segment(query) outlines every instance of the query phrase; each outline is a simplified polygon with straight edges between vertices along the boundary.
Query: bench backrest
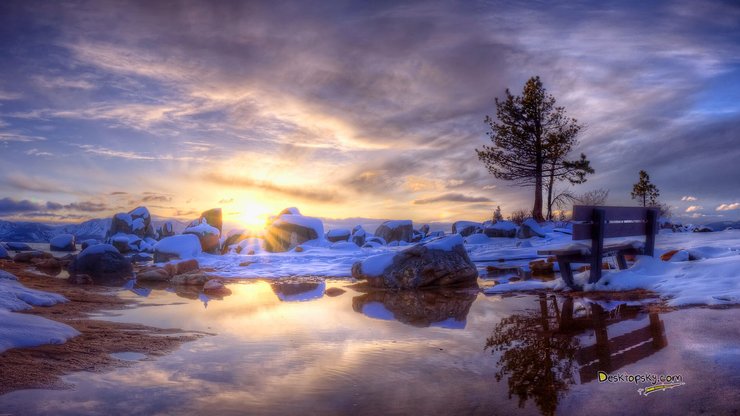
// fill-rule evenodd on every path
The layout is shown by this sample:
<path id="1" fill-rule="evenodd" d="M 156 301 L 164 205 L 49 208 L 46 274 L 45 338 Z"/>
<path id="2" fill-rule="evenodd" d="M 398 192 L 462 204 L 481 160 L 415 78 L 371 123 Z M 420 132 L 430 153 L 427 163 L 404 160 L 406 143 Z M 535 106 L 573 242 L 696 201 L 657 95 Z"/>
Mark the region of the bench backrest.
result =
<path id="1" fill-rule="evenodd" d="M 646 254 L 652 255 L 656 234 L 658 230 L 657 224 L 658 212 L 657 208 L 639 207 L 595 206 L 575 205 L 573 211 L 573 218 L 574 222 L 572 240 L 593 240 L 597 239 L 601 241 L 605 238 L 633 236 L 646 236 Z"/>

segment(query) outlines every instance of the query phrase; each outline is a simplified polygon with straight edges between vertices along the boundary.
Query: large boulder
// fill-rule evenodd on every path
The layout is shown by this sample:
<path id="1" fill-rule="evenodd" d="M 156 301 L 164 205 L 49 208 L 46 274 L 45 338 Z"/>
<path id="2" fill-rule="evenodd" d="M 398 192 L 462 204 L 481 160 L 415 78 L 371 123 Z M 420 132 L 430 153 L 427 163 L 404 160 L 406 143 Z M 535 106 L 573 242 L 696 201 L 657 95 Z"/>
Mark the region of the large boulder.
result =
<path id="1" fill-rule="evenodd" d="M 110 238 L 115 235 L 134 235 L 142 239 L 146 237 L 156 237 L 151 222 L 151 215 L 146 207 L 140 206 L 126 213 L 118 213 L 113 216 L 110 227 L 106 235 L 107 242 L 110 242 Z"/>
<path id="2" fill-rule="evenodd" d="M 361 247 L 365 244 L 367 235 L 366 231 L 365 231 L 361 225 L 358 225 L 353 228 L 351 236 L 351 241 L 357 245 Z"/>
<path id="3" fill-rule="evenodd" d="M 418 244 L 398 252 L 384 253 L 370 257 L 352 266 L 352 274 L 354 278 L 367 280 L 371 286 L 398 289 L 412 289 L 431 286 L 442 286 L 475 282 L 478 275 L 476 267 L 469 258 L 463 244 L 463 239 L 459 234 L 424 243 Z"/>
<path id="4" fill-rule="evenodd" d="M 395 241 L 400 241 L 411 242 L 413 235 L 412 220 L 394 220 L 392 221 L 387 221 L 381 224 L 376 230 L 374 234 L 375 236 L 380 237 L 388 243 Z"/>
<path id="5" fill-rule="evenodd" d="M 131 262 L 122 255 L 116 248 L 109 244 L 97 244 L 89 247 L 80 252 L 70 266 L 70 274 L 84 274 L 90 276 L 95 281 L 102 281 L 124 279 L 129 278 L 133 276 L 133 268 Z"/>
<path id="6" fill-rule="evenodd" d="M 477 232 L 481 232 L 482 228 L 482 224 L 477 222 L 465 221 L 458 221 L 452 224 L 452 234 L 459 234 L 464 237 L 466 237 L 472 234 Z"/>
<path id="7" fill-rule="evenodd" d="M 282 252 L 290 250 L 307 241 L 318 239 L 324 235 L 323 224 L 320 219 L 297 214 L 283 213 L 276 218 L 267 228 L 264 235 L 265 243 L 265 250 L 272 252 Z"/>
<path id="8" fill-rule="evenodd" d="M 519 228 L 516 234 L 516 238 L 525 239 L 533 237 L 545 237 L 545 233 L 540 226 L 535 220 L 530 218 L 530 219 L 525 220 Z"/>
<path id="9" fill-rule="evenodd" d="M 134 251 L 140 251 L 142 247 L 143 240 L 137 235 L 133 234 L 128 234 L 118 233 L 108 238 L 108 243 L 114 246 L 118 251 L 122 253 L 126 253 Z"/>
<path id="10" fill-rule="evenodd" d="M 230 247 L 238 244 L 242 241 L 247 239 L 251 237 L 251 232 L 244 230 L 231 230 L 228 234 L 222 245 L 222 249 L 221 251 L 224 255 L 230 248 Z"/>
<path id="11" fill-rule="evenodd" d="M 216 253 L 219 251 L 220 243 L 220 230 L 217 228 L 208 224 L 206 218 L 201 218 L 197 224 L 193 223 L 183 231 L 183 235 L 191 234 L 197 236 L 201 245 L 202 251 L 209 253 Z"/>
<path id="12" fill-rule="evenodd" d="M 326 239 L 331 242 L 344 241 L 349 241 L 351 234 L 350 230 L 346 229 L 334 229 L 326 232 Z"/>
<path id="13" fill-rule="evenodd" d="M 50 251 L 76 251 L 75 240 L 75 236 L 71 234 L 61 234 L 54 237 L 50 240 Z"/>
<path id="14" fill-rule="evenodd" d="M 101 242 L 95 239 L 86 239 L 81 242 L 81 249 L 83 250 L 90 246 L 95 245 L 100 243 Z"/>
<path id="15" fill-rule="evenodd" d="M 198 257 L 202 251 L 200 240 L 196 235 L 190 234 L 183 234 L 161 239 L 154 247 L 154 263 L 166 262 L 173 259 L 186 259 Z"/>
<path id="16" fill-rule="evenodd" d="M 514 222 L 510 221 L 497 221 L 497 222 L 487 226 L 483 229 L 483 233 L 488 237 L 497 237 L 514 238 L 516 235 L 518 227 Z"/>

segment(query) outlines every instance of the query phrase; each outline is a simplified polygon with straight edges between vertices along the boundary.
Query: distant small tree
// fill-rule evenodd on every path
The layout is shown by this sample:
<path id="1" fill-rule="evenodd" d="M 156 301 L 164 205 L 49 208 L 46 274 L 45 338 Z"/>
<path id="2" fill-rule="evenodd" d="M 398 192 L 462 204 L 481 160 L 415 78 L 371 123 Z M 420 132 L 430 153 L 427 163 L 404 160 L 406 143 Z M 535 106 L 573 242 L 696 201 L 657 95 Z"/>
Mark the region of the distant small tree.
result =
<path id="1" fill-rule="evenodd" d="M 655 185 L 651 183 L 648 173 L 642 169 L 639 173 L 639 179 L 638 183 L 634 184 L 631 195 L 633 199 L 641 200 L 643 207 L 652 206 L 656 206 L 658 203 L 657 199 L 659 195 L 659 190 Z"/>
<path id="2" fill-rule="evenodd" d="M 511 221 L 518 225 L 522 224 L 526 218 L 530 216 L 527 211 L 523 209 L 519 209 L 512 212 L 508 218 Z"/>
<path id="3" fill-rule="evenodd" d="M 588 191 L 580 195 L 575 195 L 572 202 L 582 205 L 604 205 L 606 202 L 609 194 L 609 190 L 603 188 L 599 188 L 594 190 Z"/>
<path id="4" fill-rule="evenodd" d="M 502 214 L 500 206 L 497 206 L 493 213 L 492 220 L 493 223 L 495 223 L 504 219 Z"/>

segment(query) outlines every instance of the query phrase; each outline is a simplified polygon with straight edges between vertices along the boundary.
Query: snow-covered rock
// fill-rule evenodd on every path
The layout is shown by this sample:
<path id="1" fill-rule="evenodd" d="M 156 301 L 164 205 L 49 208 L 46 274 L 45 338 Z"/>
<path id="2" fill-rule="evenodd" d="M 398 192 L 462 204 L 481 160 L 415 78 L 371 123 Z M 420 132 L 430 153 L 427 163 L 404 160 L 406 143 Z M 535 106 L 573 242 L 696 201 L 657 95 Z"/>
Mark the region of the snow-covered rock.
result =
<path id="1" fill-rule="evenodd" d="M 387 221 L 381 224 L 376 230 L 374 234 L 376 236 L 384 239 L 388 243 L 395 241 L 402 241 L 411 242 L 413 235 L 413 228 L 411 220 L 394 220 L 390 221 Z"/>
<path id="2" fill-rule="evenodd" d="M 159 227 L 158 228 L 156 233 L 157 235 L 157 239 L 161 240 L 162 239 L 166 237 L 174 236 L 175 234 L 173 223 L 170 221 L 166 221 Z"/>
<path id="3" fill-rule="evenodd" d="M 472 234 L 464 238 L 465 243 L 468 244 L 486 244 L 490 242 L 490 239 L 485 234 L 477 233 L 476 234 Z"/>
<path id="4" fill-rule="evenodd" d="M 468 236 L 474 233 L 482 231 L 482 224 L 477 222 L 467 221 L 458 221 L 452 224 L 452 234 L 459 234 L 464 237 Z"/>
<path id="5" fill-rule="evenodd" d="M 211 253 L 215 253 L 219 251 L 220 239 L 220 235 L 221 233 L 219 229 L 209 224 L 206 218 L 200 218 L 198 223 L 193 222 L 192 224 L 183 231 L 183 235 L 190 234 L 197 236 L 200 242 L 201 246 L 203 252 Z"/>
<path id="6" fill-rule="evenodd" d="M 204 222 L 209 225 L 217 229 L 220 237 L 223 228 L 222 209 L 220 208 L 214 208 L 208 210 L 201 213 L 198 219 L 194 220 L 191 224 L 191 226 L 196 226 Z"/>
<path id="7" fill-rule="evenodd" d="M 87 239 L 81 242 L 81 249 L 83 250 L 92 245 L 95 245 L 100 243 L 101 242 L 95 239 Z"/>
<path id="8" fill-rule="evenodd" d="M 168 261 L 172 259 L 186 259 L 198 257 L 202 252 L 201 244 L 198 236 L 191 234 L 183 234 L 165 238 L 159 241 L 154 247 L 154 262 L 158 263 Z"/>
<path id="9" fill-rule="evenodd" d="M 514 222 L 508 221 L 497 221 L 497 222 L 488 226 L 483 229 L 485 235 L 493 238 L 498 237 L 515 238 L 517 231 L 517 226 Z"/>
<path id="10" fill-rule="evenodd" d="M 10 259 L 10 256 L 7 251 L 4 247 L 0 246 L 0 259 Z"/>
<path id="11" fill-rule="evenodd" d="M 335 229 L 329 230 L 326 234 L 326 239 L 331 242 L 344 241 L 348 241 L 351 235 L 350 230 L 346 229 Z"/>
<path id="12" fill-rule="evenodd" d="M 351 241 L 358 246 L 362 247 L 365 243 L 366 238 L 367 234 L 366 232 L 361 225 L 358 225 L 353 228 L 351 236 Z"/>
<path id="13" fill-rule="evenodd" d="M 352 276 L 358 279 L 366 279 L 371 286 L 399 289 L 410 289 L 429 286 L 439 286 L 475 282 L 478 275 L 477 269 L 468 256 L 463 245 L 463 241 L 461 235 L 455 235 L 415 245 L 398 252 L 390 252 L 372 256 L 352 266 Z"/>
<path id="14" fill-rule="evenodd" d="M 265 250 L 265 240 L 258 238 L 249 238 L 239 242 L 236 248 L 236 252 L 240 254 L 255 254 Z"/>
<path id="15" fill-rule="evenodd" d="M 274 252 L 281 252 L 290 250 L 307 241 L 323 238 L 324 234 L 323 222 L 318 218 L 310 217 L 297 214 L 291 214 L 285 213 L 278 216 L 268 227 L 265 231 L 265 247 L 267 251 Z"/>
<path id="16" fill-rule="evenodd" d="M 430 230 L 430 226 L 427 224 L 425 224 L 420 227 L 419 232 L 425 237 L 429 234 Z"/>
<path id="17" fill-rule="evenodd" d="M 71 234 L 60 234 L 50 240 L 50 251 L 76 251 L 75 240 L 75 236 Z"/>
<path id="18" fill-rule="evenodd" d="M 538 223 L 533 219 L 530 218 L 525 220 L 516 233 L 516 237 L 521 239 L 525 239 L 533 237 L 545 237 L 545 233 Z"/>
<path id="19" fill-rule="evenodd" d="M 95 280 L 104 280 L 127 279 L 132 277 L 133 272 L 133 268 L 130 261 L 126 258 L 113 246 L 109 244 L 98 244 L 89 247 L 79 253 L 70 266 L 70 274 L 87 274 Z"/>

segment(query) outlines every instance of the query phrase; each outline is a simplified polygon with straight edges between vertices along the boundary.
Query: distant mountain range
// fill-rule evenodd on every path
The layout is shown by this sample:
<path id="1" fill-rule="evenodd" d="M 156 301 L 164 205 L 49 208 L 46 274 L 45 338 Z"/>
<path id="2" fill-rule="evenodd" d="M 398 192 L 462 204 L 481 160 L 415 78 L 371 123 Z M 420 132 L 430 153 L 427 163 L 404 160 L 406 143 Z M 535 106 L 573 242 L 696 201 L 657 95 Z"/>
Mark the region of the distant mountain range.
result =
<path id="1" fill-rule="evenodd" d="M 729 228 L 736 229 L 740 229 L 740 221 L 722 221 L 720 222 L 715 222 L 707 224 L 705 225 L 708 227 L 716 231 L 721 231 Z"/>
<path id="2" fill-rule="evenodd" d="M 0 220 L 0 241 L 9 242 L 43 243 L 47 242 L 53 237 L 60 234 L 73 234 L 78 242 L 83 240 L 90 239 L 103 240 L 111 224 L 111 218 L 105 219 L 93 219 L 77 224 L 52 225 L 35 222 L 13 222 Z M 172 221 L 176 233 L 180 232 L 185 228 L 186 222 L 176 220 L 158 219 L 153 219 L 153 225 L 155 229 L 166 221 Z"/>

